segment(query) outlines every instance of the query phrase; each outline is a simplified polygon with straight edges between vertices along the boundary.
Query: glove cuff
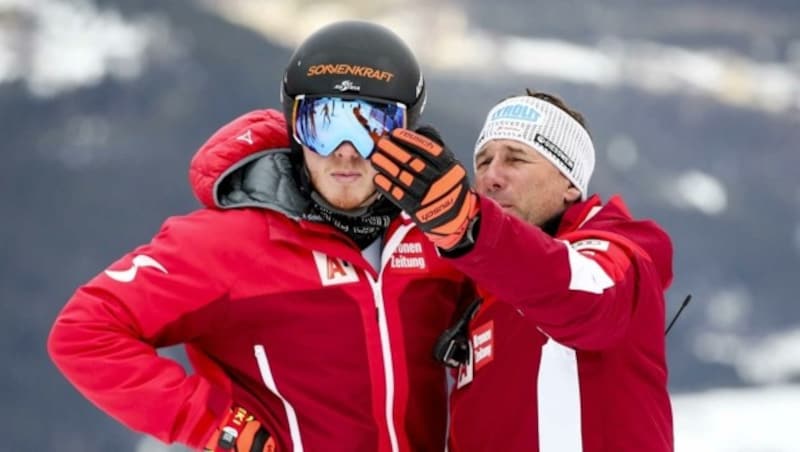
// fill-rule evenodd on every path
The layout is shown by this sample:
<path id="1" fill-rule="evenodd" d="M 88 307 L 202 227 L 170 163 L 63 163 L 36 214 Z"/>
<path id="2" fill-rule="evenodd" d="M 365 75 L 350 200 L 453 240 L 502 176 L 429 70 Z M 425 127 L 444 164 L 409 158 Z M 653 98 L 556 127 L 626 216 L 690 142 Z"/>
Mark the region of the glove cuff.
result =
<path id="1" fill-rule="evenodd" d="M 469 222 L 464 233 L 459 241 L 453 246 L 446 249 L 438 247 L 441 256 L 447 258 L 457 258 L 466 254 L 474 248 L 480 229 L 480 220 L 481 216 L 479 211 Z"/>
<path id="2" fill-rule="evenodd" d="M 254 435 L 256 430 L 260 429 L 260 423 L 242 407 L 233 407 L 229 411 L 207 444 L 204 450 L 205 452 L 226 451 L 238 451 L 237 442 L 241 436 Z"/>

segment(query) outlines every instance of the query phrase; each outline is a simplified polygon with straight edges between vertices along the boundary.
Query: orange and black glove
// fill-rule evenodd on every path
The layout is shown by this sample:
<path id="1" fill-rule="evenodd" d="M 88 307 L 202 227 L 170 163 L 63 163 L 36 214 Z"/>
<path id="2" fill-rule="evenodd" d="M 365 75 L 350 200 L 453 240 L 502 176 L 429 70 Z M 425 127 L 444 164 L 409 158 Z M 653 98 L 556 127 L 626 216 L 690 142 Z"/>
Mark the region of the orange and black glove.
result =
<path id="1" fill-rule="evenodd" d="M 242 408 L 238 407 L 230 410 L 226 417 L 212 436 L 202 452 L 277 452 L 275 441 L 259 421 Z"/>
<path id="2" fill-rule="evenodd" d="M 370 159 L 373 166 L 379 173 L 373 178 L 377 189 L 396 205 L 408 213 L 436 246 L 445 251 L 461 250 L 474 244 L 473 228 L 478 219 L 479 208 L 478 197 L 470 188 L 466 170 L 456 159 L 454 155 L 442 142 L 435 130 L 423 127 L 416 132 L 406 129 L 396 129 L 379 140 Z"/>

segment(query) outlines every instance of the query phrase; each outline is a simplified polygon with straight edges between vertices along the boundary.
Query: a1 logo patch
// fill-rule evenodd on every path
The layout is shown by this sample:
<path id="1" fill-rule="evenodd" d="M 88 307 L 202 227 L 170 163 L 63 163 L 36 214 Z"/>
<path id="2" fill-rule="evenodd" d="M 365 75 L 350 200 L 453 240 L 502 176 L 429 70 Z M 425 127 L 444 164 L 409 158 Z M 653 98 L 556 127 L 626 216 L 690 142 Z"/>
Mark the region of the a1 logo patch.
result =
<path id="1" fill-rule="evenodd" d="M 350 263 L 339 258 L 334 258 L 329 256 L 324 253 L 316 251 L 312 251 L 316 266 L 320 276 L 320 280 L 323 286 L 328 286 L 356 282 L 358 281 L 358 274 L 355 268 Z"/>

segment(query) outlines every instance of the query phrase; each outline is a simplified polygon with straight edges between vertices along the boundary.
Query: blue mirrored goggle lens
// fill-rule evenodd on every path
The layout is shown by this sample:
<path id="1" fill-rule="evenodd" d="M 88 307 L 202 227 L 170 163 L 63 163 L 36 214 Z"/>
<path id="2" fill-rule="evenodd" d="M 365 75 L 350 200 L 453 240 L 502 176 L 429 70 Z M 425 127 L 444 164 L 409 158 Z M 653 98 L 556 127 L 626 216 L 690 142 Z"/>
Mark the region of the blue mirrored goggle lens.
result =
<path id="1" fill-rule="evenodd" d="M 359 99 L 344 99 L 336 97 L 316 97 L 308 98 L 299 95 L 294 103 L 293 119 L 294 139 L 322 156 L 330 156 L 343 142 L 350 142 L 362 157 L 367 158 L 371 155 L 375 144 L 380 138 L 395 129 L 406 125 L 406 107 L 400 103 L 384 103 Z"/>

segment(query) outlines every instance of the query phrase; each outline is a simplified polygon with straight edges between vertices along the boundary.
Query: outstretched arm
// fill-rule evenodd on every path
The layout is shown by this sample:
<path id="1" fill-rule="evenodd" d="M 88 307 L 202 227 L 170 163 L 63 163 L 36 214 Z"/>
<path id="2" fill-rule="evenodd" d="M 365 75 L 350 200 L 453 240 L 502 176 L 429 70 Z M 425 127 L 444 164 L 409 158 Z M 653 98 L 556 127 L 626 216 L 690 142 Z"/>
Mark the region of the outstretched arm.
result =
<path id="1" fill-rule="evenodd" d="M 444 256 L 453 258 L 453 264 L 499 300 L 510 303 L 527 312 L 542 331 L 562 343 L 587 349 L 598 349 L 608 346 L 624 336 L 634 310 L 637 287 L 641 284 L 660 284 L 648 256 L 623 237 L 598 231 L 593 236 L 582 233 L 555 239 L 536 227 L 502 211 L 493 201 L 480 197 L 469 188 L 465 170 L 440 140 L 434 141 L 408 130 L 398 129 L 380 141 L 371 161 L 379 173 L 374 180 L 379 191 L 409 214 L 430 239 L 442 249 Z M 599 248 L 586 240 L 593 238 L 602 242 Z"/>
<path id="2" fill-rule="evenodd" d="M 640 285 L 654 284 L 660 287 L 652 262 L 637 246 L 623 237 L 602 231 L 580 230 L 557 239 L 505 212 L 491 200 L 483 198 L 481 202 L 480 232 L 473 248 L 467 253 L 452 260 L 452 264 L 471 277 L 479 285 L 500 300 L 510 303 L 523 310 L 545 334 L 566 345 L 589 350 L 601 349 L 614 344 L 625 335 L 635 310 Z"/>

